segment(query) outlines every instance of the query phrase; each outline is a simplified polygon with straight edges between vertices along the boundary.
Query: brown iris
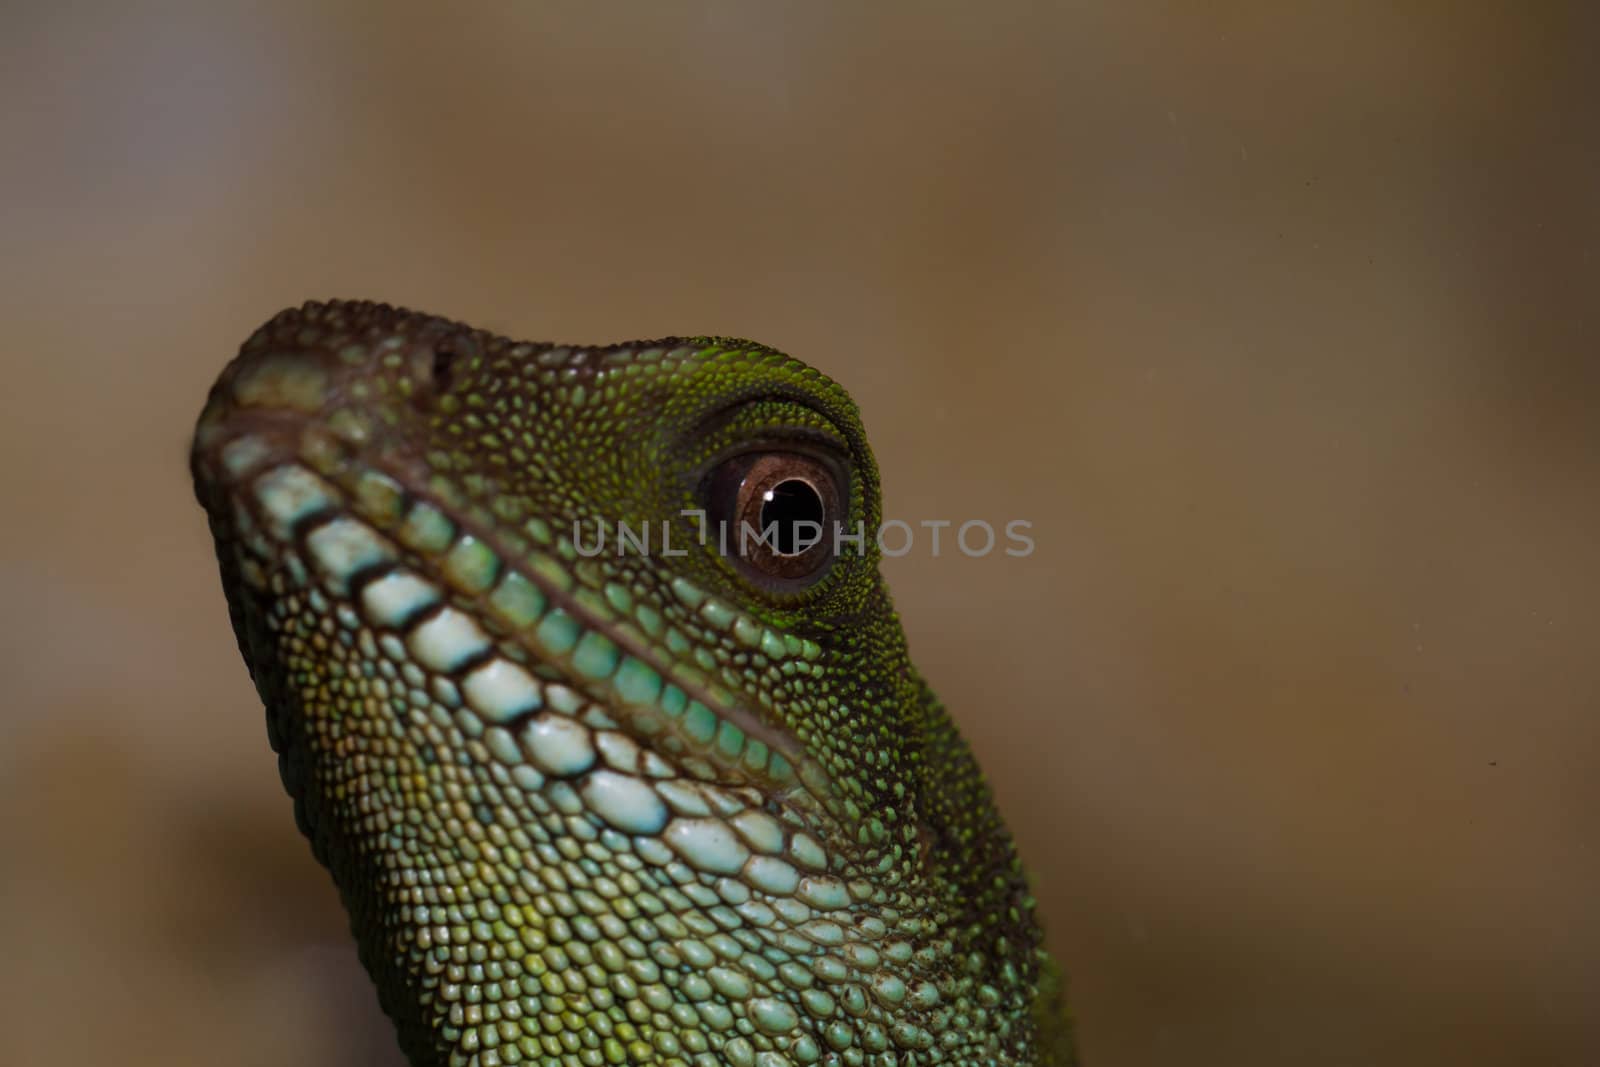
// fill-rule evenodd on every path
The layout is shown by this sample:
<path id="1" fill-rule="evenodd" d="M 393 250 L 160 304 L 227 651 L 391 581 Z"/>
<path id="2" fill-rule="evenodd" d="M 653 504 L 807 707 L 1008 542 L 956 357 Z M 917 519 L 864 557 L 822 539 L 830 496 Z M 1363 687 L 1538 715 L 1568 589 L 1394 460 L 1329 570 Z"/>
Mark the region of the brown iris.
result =
<path id="1" fill-rule="evenodd" d="M 834 557 L 836 527 L 842 520 L 842 500 L 834 474 L 827 463 L 802 453 L 769 452 L 740 455 L 723 462 L 711 475 L 707 504 L 713 532 L 722 550 L 744 571 L 765 584 L 799 588 L 821 577 Z"/>

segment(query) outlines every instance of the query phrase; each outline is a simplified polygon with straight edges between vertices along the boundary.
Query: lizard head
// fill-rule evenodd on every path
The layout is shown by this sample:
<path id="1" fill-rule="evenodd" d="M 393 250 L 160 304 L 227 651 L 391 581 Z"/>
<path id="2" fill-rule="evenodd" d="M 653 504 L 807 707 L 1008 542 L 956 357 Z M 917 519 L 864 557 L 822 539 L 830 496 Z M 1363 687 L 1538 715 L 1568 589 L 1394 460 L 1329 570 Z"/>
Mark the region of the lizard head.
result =
<path id="1" fill-rule="evenodd" d="M 879 478 L 855 407 L 842 389 L 803 363 L 752 342 L 706 337 L 595 347 L 520 344 L 441 319 L 365 303 L 326 303 L 282 313 L 256 332 L 214 386 L 196 432 L 192 469 L 214 533 L 235 632 L 260 694 L 298 821 L 338 884 L 369 969 L 415 1063 L 532 1062 L 613 1040 L 629 1057 L 781 1063 L 897 1052 L 931 1062 L 1041 1063 L 1054 998 L 1020 864 L 966 747 L 915 671 L 878 569 Z"/>

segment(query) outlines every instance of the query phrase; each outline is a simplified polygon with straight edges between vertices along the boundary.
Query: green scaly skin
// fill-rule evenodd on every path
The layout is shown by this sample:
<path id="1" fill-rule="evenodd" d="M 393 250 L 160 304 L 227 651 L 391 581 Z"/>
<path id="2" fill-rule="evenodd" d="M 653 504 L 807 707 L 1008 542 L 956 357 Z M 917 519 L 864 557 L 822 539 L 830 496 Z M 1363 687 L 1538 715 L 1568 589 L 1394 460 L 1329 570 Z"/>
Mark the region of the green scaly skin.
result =
<path id="1" fill-rule="evenodd" d="M 215 384 L 196 431 L 192 471 L 213 531 L 233 625 L 260 696 L 298 823 L 338 886 L 367 968 L 412 1064 L 1044 1065 L 1074 1063 L 1069 1027 L 1019 860 L 966 743 L 910 662 L 872 542 L 880 514 L 878 476 L 854 405 L 840 387 L 795 359 L 748 341 L 702 337 L 589 348 L 517 343 L 444 320 L 366 303 L 325 303 L 282 312 L 254 334 Z M 817 456 L 838 471 L 844 528 L 869 530 L 862 552 L 848 542 L 811 585 L 762 583 L 699 536 L 706 473 L 731 456 L 774 452 Z M 572 541 L 575 520 L 591 546 L 596 521 L 671 532 L 671 550 L 583 556 Z"/>

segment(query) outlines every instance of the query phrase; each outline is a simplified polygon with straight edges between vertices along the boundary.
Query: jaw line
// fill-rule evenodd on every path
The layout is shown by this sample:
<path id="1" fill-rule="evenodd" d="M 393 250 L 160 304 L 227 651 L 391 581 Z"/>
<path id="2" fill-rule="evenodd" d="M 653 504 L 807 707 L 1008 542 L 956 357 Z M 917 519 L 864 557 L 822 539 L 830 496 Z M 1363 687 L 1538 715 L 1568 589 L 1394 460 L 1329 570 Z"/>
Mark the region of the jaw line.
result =
<path id="1" fill-rule="evenodd" d="M 517 633 L 496 622 L 485 627 L 495 646 L 516 648 L 518 659 L 548 682 L 565 686 L 610 715 L 636 742 L 682 767 L 689 776 L 724 786 L 756 788 L 819 814 L 830 810 L 832 792 L 825 772 L 795 737 L 739 702 L 719 699 L 709 687 L 684 677 L 674 660 L 632 628 L 601 617 L 528 565 L 523 555 L 430 492 L 413 488 L 426 478 L 395 477 L 407 462 L 379 463 L 372 456 L 374 441 L 352 442 L 311 426 L 301 412 L 235 408 L 224 418 L 207 420 L 197 441 L 193 460 L 197 481 L 206 486 L 212 500 L 246 511 L 263 536 L 305 557 L 307 532 L 342 518 L 352 520 L 390 544 L 403 561 L 397 565 L 439 588 L 445 603 L 470 601 L 476 622 L 494 618 L 485 608 L 490 590 L 465 594 L 441 574 L 443 552 L 431 553 L 401 545 L 394 533 L 399 520 L 386 525 L 357 505 L 359 480 L 375 476 L 403 488 L 402 515 L 421 503 L 448 516 L 457 533 L 481 541 L 500 561 L 499 578 L 513 572 L 535 587 L 547 600 L 543 615 L 560 608 L 585 631 L 602 634 L 622 652 L 649 666 L 664 681 L 706 707 L 718 722 L 727 722 L 787 760 L 794 771 L 784 780 L 731 763 L 712 740 L 704 742 L 691 738 L 678 720 L 659 713 L 651 716 L 659 728 L 643 730 L 637 708 L 617 698 L 605 681 L 582 677 L 565 656 L 551 656 L 535 645 L 531 626 Z M 285 538 L 269 533 L 272 522 L 251 490 L 261 476 L 291 466 L 324 482 L 336 495 L 330 506 L 302 517 Z M 330 438 L 342 453 L 334 470 L 312 461 L 306 444 L 312 435 L 325 450 Z M 258 446 L 246 464 L 230 464 L 224 454 L 252 442 Z M 663 731 L 680 739 L 682 752 L 662 751 L 657 740 Z M 355 603 L 365 580 L 358 574 L 341 598 Z M 718 771 L 711 779 L 692 770 L 697 762 Z M 572 569 L 552 552 L 546 555 L 572 578 Z M 244 542 L 243 531 L 234 529 L 235 541 Z"/>

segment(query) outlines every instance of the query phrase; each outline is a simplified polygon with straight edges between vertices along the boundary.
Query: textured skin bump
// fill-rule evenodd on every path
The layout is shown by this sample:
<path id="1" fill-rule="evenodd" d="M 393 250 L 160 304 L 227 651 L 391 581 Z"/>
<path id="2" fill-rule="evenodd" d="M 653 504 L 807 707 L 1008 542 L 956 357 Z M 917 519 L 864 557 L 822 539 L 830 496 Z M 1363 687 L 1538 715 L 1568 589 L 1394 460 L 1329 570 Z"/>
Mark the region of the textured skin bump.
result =
<path id="1" fill-rule="evenodd" d="M 366 303 L 324 303 L 283 312 L 256 332 L 216 383 L 197 429 L 192 468 L 214 535 L 234 630 L 266 708 L 269 733 L 299 824 L 337 884 L 382 1003 L 412 1064 L 979 1065 L 1072 1064 L 1072 1040 L 1019 861 L 967 745 L 913 668 L 872 547 L 843 553 L 813 586 L 779 592 L 757 586 L 697 534 L 702 475 L 730 453 L 794 445 L 841 457 L 849 529 L 877 527 L 878 477 L 854 405 L 840 388 L 803 363 L 751 342 L 701 337 L 593 348 L 517 343 L 437 318 Z M 585 554 L 573 534 L 621 522 L 659 538 L 652 552 Z"/>

